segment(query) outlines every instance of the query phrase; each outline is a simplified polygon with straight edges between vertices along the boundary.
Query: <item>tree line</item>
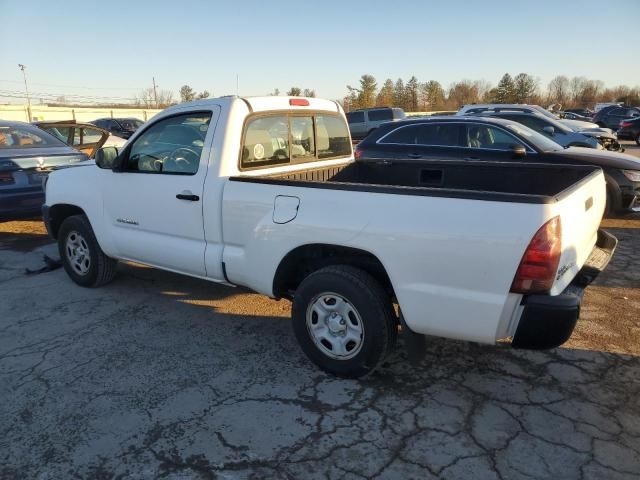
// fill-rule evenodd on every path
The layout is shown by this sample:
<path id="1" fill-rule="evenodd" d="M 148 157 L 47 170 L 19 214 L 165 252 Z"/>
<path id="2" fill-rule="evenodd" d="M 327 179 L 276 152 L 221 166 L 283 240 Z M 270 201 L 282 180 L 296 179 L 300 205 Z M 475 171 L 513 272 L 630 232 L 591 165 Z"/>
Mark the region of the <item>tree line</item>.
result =
<path id="1" fill-rule="evenodd" d="M 343 105 L 346 111 L 362 108 L 381 107 L 400 107 L 407 111 L 431 111 L 458 110 L 463 104 L 480 103 L 527 103 L 544 105 L 561 104 L 563 108 L 593 108 L 595 103 L 615 101 L 631 105 L 640 105 L 640 87 L 631 87 L 622 85 L 607 89 L 602 81 L 578 77 L 569 78 L 563 75 L 557 76 L 550 81 L 545 91 L 541 89 L 539 79 L 524 72 L 513 75 L 505 73 L 496 86 L 482 80 L 464 80 L 452 83 L 447 90 L 436 80 L 420 82 L 414 75 L 405 82 L 401 77 L 394 82 L 391 78 L 386 79 L 379 89 L 375 78 L 369 74 L 361 75 L 358 86 L 347 85 L 348 94 L 343 98 Z"/>

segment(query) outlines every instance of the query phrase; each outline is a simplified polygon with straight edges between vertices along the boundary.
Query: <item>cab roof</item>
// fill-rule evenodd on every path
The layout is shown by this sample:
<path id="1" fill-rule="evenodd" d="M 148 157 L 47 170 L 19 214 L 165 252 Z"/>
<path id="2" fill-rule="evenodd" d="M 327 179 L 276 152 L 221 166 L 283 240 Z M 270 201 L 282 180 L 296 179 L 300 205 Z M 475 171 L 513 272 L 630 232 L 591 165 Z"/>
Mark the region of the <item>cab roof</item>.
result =
<path id="1" fill-rule="evenodd" d="M 179 104 L 171 107 L 168 110 L 178 109 L 185 106 L 189 106 L 207 108 L 214 105 L 229 105 L 234 102 L 240 101 L 246 104 L 249 109 L 254 112 L 277 110 L 320 110 L 336 112 L 342 112 L 341 106 L 335 101 L 317 98 L 303 97 L 277 96 L 246 96 L 242 97 L 233 95 L 215 98 L 198 100 L 192 102 Z M 297 101 L 301 103 L 308 102 L 308 105 L 291 105 L 292 100 Z"/>

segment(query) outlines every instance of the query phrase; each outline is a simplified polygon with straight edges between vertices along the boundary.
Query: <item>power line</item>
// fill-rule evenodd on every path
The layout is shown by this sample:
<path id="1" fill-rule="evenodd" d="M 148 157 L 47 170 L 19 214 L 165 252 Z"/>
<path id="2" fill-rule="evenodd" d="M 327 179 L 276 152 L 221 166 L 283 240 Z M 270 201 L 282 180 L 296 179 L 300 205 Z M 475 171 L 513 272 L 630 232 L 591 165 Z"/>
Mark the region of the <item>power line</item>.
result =
<path id="1" fill-rule="evenodd" d="M 70 94 L 46 92 L 30 92 L 32 97 L 52 97 L 54 98 L 63 97 L 71 99 L 100 100 L 130 100 L 135 99 L 135 96 L 123 97 L 109 96 L 87 95 Z M 6 90 L 0 89 L 0 96 L 13 96 L 22 98 L 26 98 L 23 92 L 12 90 Z"/>
<path id="2" fill-rule="evenodd" d="M 141 90 L 145 87 L 96 87 L 82 86 L 64 85 L 52 84 L 44 83 L 30 82 L 30 85 L 35 85 L 52 87 L 61 88 L 73 88 L 93 90 Z M 21 84 L 21 81 L 12 80 L 0 79 L 0 82 L 7 83 L 16 83 Z"/>

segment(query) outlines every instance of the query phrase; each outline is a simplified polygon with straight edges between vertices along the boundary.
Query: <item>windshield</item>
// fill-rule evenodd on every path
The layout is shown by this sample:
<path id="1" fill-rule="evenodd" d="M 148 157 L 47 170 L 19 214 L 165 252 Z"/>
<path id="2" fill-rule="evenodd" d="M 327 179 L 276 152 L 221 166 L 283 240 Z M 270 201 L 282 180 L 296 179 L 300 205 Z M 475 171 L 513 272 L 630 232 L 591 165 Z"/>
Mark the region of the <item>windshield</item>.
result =
<path id="1" fill-rule="evenodd" d="M 537 149 L 541 151 L 560 151 L 564 149 L 564 147 L 543 135 L 521 124 L 515 123 L 510 123 L 505 126 L 514 132 L 523 139 L 534 146 Z"/>
<path id="2" fill-rule="evenodd" d="M 48 146 L 65 146 L 66 144 L 60 140 L 40 129 L 27 125 L 16 124 L 12 125 L 0 125 L 0 149 L 7 148 L 34 148 Z"/>
<path id="3" fill-rule="evenodd" d="M 536 111 L 544 115 L 549 118 L 557 120 L 559 119 L 559 117 L 553 113 L 546 109 L 540 106 L 536 105 L 535 105 L 530 106 L 536 110 L 534 111 Z"/>
<path id="4" fill-rule="evenodd" d="M 137 119 L 119 119 L 118 121 L 123 128 L 129 130 L 135 130 L 140 127 L 143 123 L 143 122 Z"/>

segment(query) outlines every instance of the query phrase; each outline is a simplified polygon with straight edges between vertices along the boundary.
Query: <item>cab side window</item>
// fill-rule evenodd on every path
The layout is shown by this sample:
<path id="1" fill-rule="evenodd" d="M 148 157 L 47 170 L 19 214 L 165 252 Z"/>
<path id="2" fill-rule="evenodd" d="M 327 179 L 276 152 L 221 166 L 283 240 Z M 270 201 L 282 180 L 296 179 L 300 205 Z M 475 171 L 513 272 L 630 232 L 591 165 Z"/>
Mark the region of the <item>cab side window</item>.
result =
<path id="1" fill-rule="evenodd" d="M 125 163 L 125 170 L 129 172 L 192 175 L 198 171 L 205 138 L 211 119 L 211 113 L 192 113 L 177 115 L 166 118 L 155 123 L 141 134 L 130 147 Z"/>

